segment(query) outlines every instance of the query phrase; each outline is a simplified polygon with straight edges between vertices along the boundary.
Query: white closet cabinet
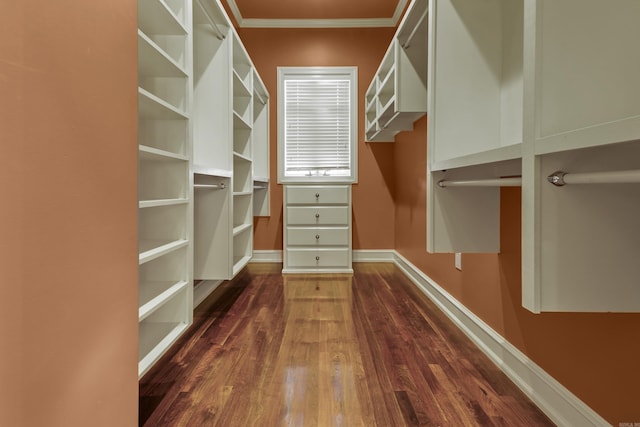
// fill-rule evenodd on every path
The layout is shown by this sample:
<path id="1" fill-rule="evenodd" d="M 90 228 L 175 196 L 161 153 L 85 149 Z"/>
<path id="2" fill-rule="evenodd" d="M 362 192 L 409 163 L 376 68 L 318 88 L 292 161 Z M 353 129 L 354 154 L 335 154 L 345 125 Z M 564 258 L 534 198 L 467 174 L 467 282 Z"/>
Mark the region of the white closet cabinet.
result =
<path id="1" fill-rule="evenodd" d="M 139 138 L 139 237 L 139 356 L 138 373 L 141 378 L 192 322 L 192 244 L 191 139 L 191 17 L 190 2 L 186 0 L 138 0 L 138 45 L 139 57 L 138 64 L 139 86 L 138 92 Z"/>
<path id="2" fill-rule="evenodd" d="M 566 181 L 599 181 L 603 178 L 593 173 L 640 170 L 640 54 L 636 46 L 639 35 L 640 4 L 633 0 L 616 0 L 605 5 L 595 0 L 454 1 L 431 0 L 430 13 L 428 208 L 428 250 L 435 252 L 499 252 L 499 188 L 479 186 L 482 180 L 522 175 L 522 236 L 523 306 L 532 311 L 585 311 L 640 312 L 639 264 L 635 261 L 640 253 L 640 230 L 637 226 L 637 213 L 640 208 L 640 185 L 636 183 L 602 184 L 569 184 L 559 188 L 548 182 L 547 177 L 557 171 L 567 172 Z M 444 179 L 444 188 L 437 184 Z"/>
<path id="3" fill-rule="evenodd" d="M 426 113 L 427 109 L 427 0 L 414 0 L 405 15 L 365 95 L 365 134 L 367 142 L 393 142 L 396 134 L 402 131 L 412 130 L 414 122 Z"/>
<path id="4" fill-rule="evenodd" d="M 351 200 L 351 184 L 329 185 L 301 185 L 289 184 L 284 186 L 284 260 L 283 273 L 352 273 Z"/>
<path id="5" fill-rule="evenodd" d="M 254 153 L 254 138 L 268 146 L 268 139 L 263 142 L 262 128 L 266 127 L 263 117 L 268 117 L 268 94 L 221 4 L 212 0 L 194 0 L 194 77 L 193 81 L 194 95 L 194 156 L 193 163 L 195 202 L 194 222 L 195 234 L 194 263 L 194 278 L 199 281 L 219 281 L 233 278 L 251 259 L 253 242 Z M 201 284 L 208 293 L 214 288 L 210 283 L 199 282 L 197 301 L 202 299 Z M 260 147 L 260 153 L 269 149 Z"/>

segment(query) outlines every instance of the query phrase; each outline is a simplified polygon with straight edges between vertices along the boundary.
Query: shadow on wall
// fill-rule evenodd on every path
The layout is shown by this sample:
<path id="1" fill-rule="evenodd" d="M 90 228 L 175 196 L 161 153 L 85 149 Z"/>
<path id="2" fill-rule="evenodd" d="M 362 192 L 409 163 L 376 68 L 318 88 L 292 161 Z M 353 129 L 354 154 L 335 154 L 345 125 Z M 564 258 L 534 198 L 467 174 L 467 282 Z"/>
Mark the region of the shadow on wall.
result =
<path id="1" fill-rule="evenodd" d="M 377 165 L 386 187 L 393 201 L 395 201 L 395 181 L 394 158 L 394 147 L 393 143 L 375 143 L 365 142 L 365 145 L 371 153 Z"/>

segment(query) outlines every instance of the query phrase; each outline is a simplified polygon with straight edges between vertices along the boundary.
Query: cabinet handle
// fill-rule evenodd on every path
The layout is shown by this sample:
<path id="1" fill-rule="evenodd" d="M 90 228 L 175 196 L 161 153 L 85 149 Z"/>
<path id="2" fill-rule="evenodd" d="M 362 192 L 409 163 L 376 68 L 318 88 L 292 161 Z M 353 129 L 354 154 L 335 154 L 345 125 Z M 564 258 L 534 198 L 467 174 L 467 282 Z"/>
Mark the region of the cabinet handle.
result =
<path id="1" fill-rule="evenodd" d="M 319 261 L 320 259 L 320 257 L 318 256 L 316 256 L 316 261 Z"/>
<path id="2" fill-rule="evenodd" d="M 319 218 L 320 214 L 319 216 L 319 213 L 316 213 L 315 216 L 315 218 Z"/>
<path id="3" fill-rule="evenodd" d="M 319 240 L 320 236 L 318 234 L 314 237 L 318 240 Z"/>
<path id="4" fill-rule="evenodd" d="M 318 193 L 316 193 L 315 196 L 317 199 L 319 198 L 320 194 Z"/>

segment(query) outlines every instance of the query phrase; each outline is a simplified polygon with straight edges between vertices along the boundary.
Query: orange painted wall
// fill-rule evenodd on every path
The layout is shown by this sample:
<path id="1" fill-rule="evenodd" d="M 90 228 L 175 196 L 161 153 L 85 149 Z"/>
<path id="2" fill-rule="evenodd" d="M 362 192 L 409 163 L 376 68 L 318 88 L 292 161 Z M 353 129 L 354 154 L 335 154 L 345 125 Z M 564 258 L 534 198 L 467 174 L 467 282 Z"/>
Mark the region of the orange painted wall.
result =
<path id="1" fill-rule="evenodd" d="M 240 36 L 271 96 L 270 145 L 270 179 L 273 184 L 277 183 L 277 66 L 358 66 L 358 112 L 359 139 L 358 143 L 359 179 L 352 192 L 353 208 L 353 248 L 360 249 L 392 248 L 394 243 L 394 153 L 392 144 L 369 144 L 364 142 L 364 94 L 394 34 L 395 29 L 244 29 L 239 30 Z M 271 185 L 271 217 L 258 218 L 255 222 L 254 245 L 255 250 L 271 250 L 282 249 L 282 185 Z"/>
<path id="2" fill-rule="evenodd" d="M 520 190 L 503 188 L 501 195 L 501 253 L 497 255 L 480 255 L 464 254 L 462 259 L 463 271 L 456 271 L 452 254 L 427 254 L 426 249 L 426 138 L 427 118 L 418 121 L 414 132 L 400 133 L 395 143 L 396 221 L 396 249 L 458 300 L 604 418 L 615 426 L 623 422 L 640 422 L 640 370 L 637 365 L 640 352 L 640 314 L 544 313 L 536 316 L 521 307 L 521 283 Z"/>
<path id="3" fill-rule="evenodd" d="M 0 426 L 105 427 L 137 425 L 137 119 L 137 86 L 136 3 L 127 0 L 99 1 L 2 1 L 0 17 L 0 201 L 0 346 Z"/>

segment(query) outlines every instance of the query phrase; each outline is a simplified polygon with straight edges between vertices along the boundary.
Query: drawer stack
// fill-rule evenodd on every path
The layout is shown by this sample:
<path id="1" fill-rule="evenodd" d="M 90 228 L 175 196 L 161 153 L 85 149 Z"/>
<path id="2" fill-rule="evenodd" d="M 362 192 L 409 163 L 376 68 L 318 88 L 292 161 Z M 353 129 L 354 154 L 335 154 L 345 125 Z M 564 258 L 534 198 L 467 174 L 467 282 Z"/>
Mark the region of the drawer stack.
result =
<path id="1" fill-rule="evenodd" d="M 352 272 L 351 237 L 351 185 L 284 185 L 284 273 L 311 272 Z"/>

